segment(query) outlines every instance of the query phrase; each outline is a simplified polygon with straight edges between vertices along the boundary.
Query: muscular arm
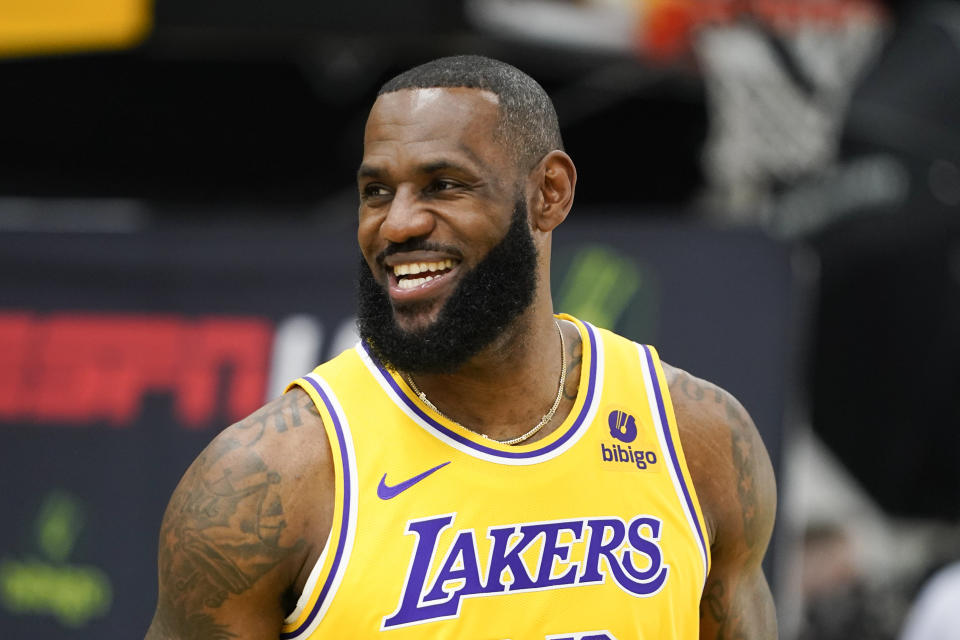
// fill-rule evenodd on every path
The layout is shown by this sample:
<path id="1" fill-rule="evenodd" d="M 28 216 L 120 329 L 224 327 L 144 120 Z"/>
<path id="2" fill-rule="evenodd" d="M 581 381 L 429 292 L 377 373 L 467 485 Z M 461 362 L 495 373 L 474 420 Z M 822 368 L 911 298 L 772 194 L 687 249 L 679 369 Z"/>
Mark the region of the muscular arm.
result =
<path id="1" fill-rule="evenodd" d="M 318 413 L 307 395 L 298 389 L 283 396 L 219 434 L 188 469 L 170 499 L 161 527 L 158 559 L 159 593 L 157 608 L 146 640 L 277 639 L 282 623 L 329 533 L 333 480 L 329 449 Z"/>
<path id="2" fill-rule="evenodd" d="M 772 596 L 761 567 L 773 527 L 776 503 L 775 479 L 767 452 L 750 417 L 736 399 L 718 387 L 679 370 L 668 367 L 667 373 L 683 447 L 705 519 L 711 544 L 711 568 L 701 600 L 700 615 L 700 638 L 719 639 L 765 640 L 778 637 Z"/>

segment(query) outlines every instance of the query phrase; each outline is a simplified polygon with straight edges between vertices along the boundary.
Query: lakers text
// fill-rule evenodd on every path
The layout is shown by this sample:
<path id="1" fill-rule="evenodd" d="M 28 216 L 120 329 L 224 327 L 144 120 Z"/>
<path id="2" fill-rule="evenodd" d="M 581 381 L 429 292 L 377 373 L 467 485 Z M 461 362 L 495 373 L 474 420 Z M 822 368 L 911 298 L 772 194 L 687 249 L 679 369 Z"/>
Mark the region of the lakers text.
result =
<path id="1" fill-rule="evenodd" d="M 442 532 L 453 526 L 456 513 L 408 521 L 406 533 L 417 537 L 397 609 L 383 620 L 382 629 L 393 628 L 458 617 L 463 599 L 469 597 L 496 597 L 512 593 L 551 589 L 563 589 L 603 583 L 611 579 L 624 591 L 636 597 L 648 597 L 660 591 L 666 582 L 669 570 L 659 545 L 663 521 L 651 515 L 637 515 L 628 522 L 618 517 L 583 518 L 557 521 L 523 523 L 489 527 L 486 534 L 490 549 L 486 567 L 481 565 L 475 529 L 459 529 L 452 537 L 452 542 L 443 549 L 439 544 Z M 571 557 L 583 559 L 571 562 Z M 434 573 L 429 569 L 440 566 Z"/>

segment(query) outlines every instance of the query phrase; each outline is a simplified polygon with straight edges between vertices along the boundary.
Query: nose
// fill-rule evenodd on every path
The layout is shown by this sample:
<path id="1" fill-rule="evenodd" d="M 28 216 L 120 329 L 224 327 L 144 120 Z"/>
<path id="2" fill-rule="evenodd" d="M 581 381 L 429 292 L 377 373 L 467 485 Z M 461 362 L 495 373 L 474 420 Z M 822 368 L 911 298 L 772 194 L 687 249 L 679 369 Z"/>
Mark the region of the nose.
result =
<path id="1" fill-rule="evenodd" d="M 380 227 L 382 237 L 392 243 L 401 243 L 416 237 L 427 236 L 433 229 L 435 225 L 434 215 L 413 189 L 402 185 L 396 192 L 390 203 L 387 213 Z"/>

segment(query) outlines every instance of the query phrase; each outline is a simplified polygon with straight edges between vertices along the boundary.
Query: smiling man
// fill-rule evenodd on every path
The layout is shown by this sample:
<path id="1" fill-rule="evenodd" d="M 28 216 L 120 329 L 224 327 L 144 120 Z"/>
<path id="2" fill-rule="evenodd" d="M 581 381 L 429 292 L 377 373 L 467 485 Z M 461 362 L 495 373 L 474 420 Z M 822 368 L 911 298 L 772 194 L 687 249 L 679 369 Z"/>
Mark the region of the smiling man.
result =
<path id="1" fill-rule="evenodd" d="M 384 85 L 368 117 L 359 172 L 359 345 L 292 383 L 288 393 L 220 434 L 185 473 L 164 515 L 159 552 L 160 595 L 148 639 L 213 638 L 452 638 L 610 640 L 640 638 L 774 638 L 776 633 L 772 599 L 760 566 L 773 526 L 775 490 L 771 466 L 756 429 L 739 403 L 719 388 L 659 361 L 656 351 L 569 316 L 554 314 L 549 285 L 551 233 L 571 212 L 577 171 L 563 148 L 554 107 L 538 83 L 509 65 L 474 55 L 436 60 L 401 74 Z"/>

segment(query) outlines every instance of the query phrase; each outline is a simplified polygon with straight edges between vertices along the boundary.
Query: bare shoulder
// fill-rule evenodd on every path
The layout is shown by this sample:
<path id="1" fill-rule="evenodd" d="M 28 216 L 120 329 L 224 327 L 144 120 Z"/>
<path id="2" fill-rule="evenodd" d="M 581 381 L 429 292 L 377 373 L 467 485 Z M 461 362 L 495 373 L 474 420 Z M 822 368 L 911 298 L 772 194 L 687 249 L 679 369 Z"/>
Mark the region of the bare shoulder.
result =
<path id="1" fill-rule="evenodd" d="M 752 420 L 744 408 L 733 396 L 717 386 L 673 367 L 664 365 L 684 453 L 707 525 L 711 546 L 711 564 L 701 597 L 700 612 L 700 636 L 718 639 L 769 640 L 778 637 L 774 602 L 761 565 L 772 533 L 776 506 L 776 489 L 772 466 L 764 445 Z"/>
<path id="2" fill-rule="evenodd" d="M 332 515 L 334 477 L 330 451 L 320 416 L 308 394 L 296 388 L 218 434 L 190 466 L 175 490 L 164 515 L 159 544 L 159 601 L 147 638 L 275 638 L 281 623 L 326 540 Z"/>
<path id="3" fill-rule="evenodd" d="M 776 507 L 776 489 L 773 471 L 769 456 L 751 417 L 737 399 L 717 385 L 698 378 L 680 369 L 664 364 L 682 446 L 706 521 L 712 546 L 724 547 L 739 554 L 748 554 L 762 560 L 772 531 Z"/>

